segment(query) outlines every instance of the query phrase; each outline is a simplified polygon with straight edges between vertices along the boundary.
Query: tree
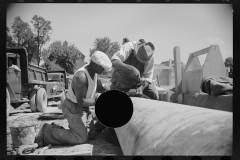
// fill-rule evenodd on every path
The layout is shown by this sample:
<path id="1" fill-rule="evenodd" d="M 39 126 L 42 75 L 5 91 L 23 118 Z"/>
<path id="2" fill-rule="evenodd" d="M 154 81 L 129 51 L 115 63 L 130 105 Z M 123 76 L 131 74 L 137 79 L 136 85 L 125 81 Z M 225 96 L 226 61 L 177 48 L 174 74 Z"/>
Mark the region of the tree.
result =
<path id="1" fill-rule="evenodd" d="M 38 49 L 37 45 L 35 41 L 34 34 L 31 29 L 27 29 L 25 33 L 23 38 L 24 40 L 24 42 L 22 44 L 23 47 L 25 47 L 28 53 L 28 61 L 29 63 L 32 62 L 32 61 L 37 59 L 37 49 Z"/>
<path id="2" fill-rule="evenodd" d="M 13 31 L 13 39 L 16 40 L 17 44 L 17 47 L 21 47 L 23 42 L 24 42 L 24 39 L 26 31 L 30 29 L 30 27 L 28 23 L 23 22 L 21 18 L 19 17 L 21 16 L 16 16 L 18 17 L 15 17 L 14 21 L 11 27 L 12 27 Z"/>
<path id="3" fill-rule="evenodd" d="M 10 30 L 8 26 L 6 26 L 6 46 L 9 47 L 15 47 L 16 45 L 16 44 L 13 39 L 11 35 L 10 34 Z"/>
<path id="4" fill-rule="evenodd" d="M 34 37 L 37 44 L 37 54 L 35 55 L 37 60 L 38 66 L 43 57 L 42 56 L 41 49 L 44 44 L 50 40 L 50 36 L 52 29 L 50 25 L 51 23 L 50 21 L 46 20 L 42 17 L 37 15 L 34 15 L 31 21 L 32 25 L 33 23 L 34 31 Z"/>
<path id="5" fill-rule="evenodd" d="M 111 39 L 107 37 L 103 37 L 105 38 L 96 38 L 93 44 L 94 48 L 92 49 L 90 49 L 90 58 L 94 52 L 98 50 L 99 51 L 103 52 L 104 53 L 110 58 L 114 55 L 113 54 L 120 50 L 120 44 L 117 42 L 111 42 Z M 107 74 L 104 70 L 103 74 Z M 112 71 L 113 73 L 113 70 Z"/>
<path id="6" fill-rule="evenodd" d="M 65 70 L 57 64 L 56 65 L 56 60 L 51 61 L 48 59 L 47 58 L 41 66 L 43 67 L 47 67 L 45 68 L 49 71 L 58 71 Z"/>
<path id="7" fill-rule="evenodd" d="M 94 48 L 92 49 L 90 49 L 90 58 L 94 52 L 98 50 L 99 51 L 101 51 L 107 55 L 108 55 L 109 58 L 111 58 L 115 52 L 117 52 L 120 48 L 120 44 L 117 42 L 111 42 L 111 39 L 107 37 L 103 37 L 105 38 L 96 38 L 93 44 Z"/>
<path id="8" fill-rule="evenodd" d="M 52 64 L 53 63 L 64 69 L 67 73 L 72 74 L 74 73 L 74 71 L 84 65 L 84 61 L 85 57 L 74 45 L 70 45 L 67 41 L 64 41 L 63 43 L 60 41 L 54 41 L 47 49 L 43 49 L 43 54 L 42 52 L 44 63 L 44 65 L 50 70 L 54 69 L 51 67 L 57 67 Z"/>

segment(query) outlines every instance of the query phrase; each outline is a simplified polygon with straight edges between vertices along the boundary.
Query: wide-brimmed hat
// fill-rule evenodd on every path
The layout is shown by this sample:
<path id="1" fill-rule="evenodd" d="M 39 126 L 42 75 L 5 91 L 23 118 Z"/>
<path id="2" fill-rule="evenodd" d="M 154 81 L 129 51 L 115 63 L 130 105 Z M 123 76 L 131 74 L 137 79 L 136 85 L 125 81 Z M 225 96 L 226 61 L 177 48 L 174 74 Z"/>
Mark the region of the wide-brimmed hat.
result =
<path id="1" fill-rule="evenodd" d="M 135 48 L 137 60 L 138 59 L 140 62 L 145 63 L 149 62 L 149 61 L 152 57 L 154 53 L 155 49 L 154 45 L 150 42 L 140 41 L 139 40 L 136 44 Z"/>

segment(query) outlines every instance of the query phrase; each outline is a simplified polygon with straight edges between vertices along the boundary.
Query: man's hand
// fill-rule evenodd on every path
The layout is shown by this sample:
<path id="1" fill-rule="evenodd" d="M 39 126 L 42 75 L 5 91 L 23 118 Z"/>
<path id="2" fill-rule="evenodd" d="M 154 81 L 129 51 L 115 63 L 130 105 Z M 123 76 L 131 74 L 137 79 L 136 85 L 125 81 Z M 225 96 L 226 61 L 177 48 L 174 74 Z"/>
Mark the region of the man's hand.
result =
<path id="1" fill-rule="evenodd" d="M 83 105 L 87 107 L 92 106 L 96 105 L 95 104 L 95 100 L 96 101 L 95 97 L 93 98 L 91 98 L 87 99 L 83 98 Z"/>
<path id="2" fill-rule="evenodd" d="M 129 91 L 130 93 L 134 93 L 138 95 L 142 95 L 143 94 L 142 90 L 143 92 L 142 87 L 141 85 L 139 88 L 135 89 L 130 89 Z"/>
<path id="3" fill-rule="evenodd" d="M 94 97 L 93 98 L 89 98 L 87 99 L 83 98 L 83 105 L 87 107 L 91 106 L 95 106 L 95 105 L 97 98 L 102 94 L 98 93 L 95 93 Z"/>

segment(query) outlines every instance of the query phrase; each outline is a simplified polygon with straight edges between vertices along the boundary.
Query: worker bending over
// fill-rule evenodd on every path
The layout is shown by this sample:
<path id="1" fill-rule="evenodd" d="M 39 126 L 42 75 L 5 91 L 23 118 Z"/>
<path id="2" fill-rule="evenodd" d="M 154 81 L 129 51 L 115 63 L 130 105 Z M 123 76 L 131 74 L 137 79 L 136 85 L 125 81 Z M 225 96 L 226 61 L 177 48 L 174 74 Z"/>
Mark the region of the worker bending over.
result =
<path id="1" fill-rule="evenodd" d="M 132 89 L 139 89 L 143 91 L 141 92 L 150 98 L 156 100 L 160 99 L 159 98 L 158 92 L 154 84 L 153 82 L 152 84 L 154 65 L 154 53 L 155 49 L 154 45 L 150 42 L 145 42 L 145 40 L 141 38 L 138 42 L 134 41 L 127 42 L 113 55 L 111 59 L 114 70 L 111 81 L 112 83 L 110 87 L 110 89 L 116 89 L 121 90 L 125 92 L 127 92 Z"/>

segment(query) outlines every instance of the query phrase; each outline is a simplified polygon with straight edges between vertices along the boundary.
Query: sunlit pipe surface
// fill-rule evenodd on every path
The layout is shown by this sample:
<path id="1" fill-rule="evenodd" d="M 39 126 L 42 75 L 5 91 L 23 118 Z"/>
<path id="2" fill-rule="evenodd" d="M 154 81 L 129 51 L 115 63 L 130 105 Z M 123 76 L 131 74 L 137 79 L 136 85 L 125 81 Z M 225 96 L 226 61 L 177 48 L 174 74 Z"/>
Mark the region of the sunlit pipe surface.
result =
<path id="1" fill-rule="evenodd" d="M 125 125 L 115 129 L 116 133 L 124 155 L 231 155 L 232 151 L 232 134 L 233 116 L 231 112 L 220 111 L 216 110 L 190 106 L 167 102 L 157 101 L 133 97 L 135 98 L 131 98 L 134 106 L 134 111 L 131 120 Z"/>

